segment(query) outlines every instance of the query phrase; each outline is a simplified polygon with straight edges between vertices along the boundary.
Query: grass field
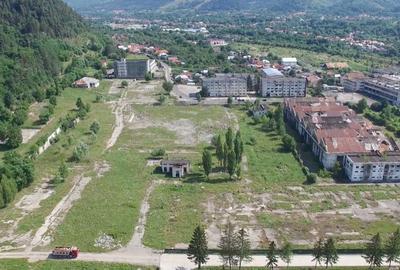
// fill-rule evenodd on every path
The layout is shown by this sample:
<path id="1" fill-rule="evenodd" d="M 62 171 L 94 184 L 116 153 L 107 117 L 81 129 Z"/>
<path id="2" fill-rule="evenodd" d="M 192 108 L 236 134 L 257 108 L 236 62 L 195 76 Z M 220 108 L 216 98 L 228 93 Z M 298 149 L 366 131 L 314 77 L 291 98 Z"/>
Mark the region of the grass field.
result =
<path id="1" fill-rule="evenodd" d="M 35 181 L 30 187 L 25 189 L 18 193 L 15 202 L 17 202 L 25 195 L 33 193 L 36 188 L 44 181 L 51 178 L 55 173 L 58 167 L 62 161 L 68 161 L 71 156 L 74 146 L 80 141 L 88 142 L 90 148 L 88 158 L 79 164 L 72 162 L 66 162 L 70 170 L 70 174 L 66 182 L 52 187 L 54 192 L 50 197 L 40 202 L 40 207 L 21 216 L 22 212 L 21 210 L 11 206 L 1 210 L 0 215 L 0 220 L 14 220 L 22 217 L 17 226 L 16 233 L 20 234 L 30 231 L 34 232 L 44 221 L 45 217 L 47 216 L 62 197 L 68 192 L 72 185 L 72 179 L 83 170 L 86 166 L 90 167 L 103 151 L 106 139 L 110 136 L 114 119 L 109 105 L 104 103 L 92 103 L 95 99 L 96 93 L 106 94 L 110 84 L 103 81 L 101 87 L 95 90 L 86 90 L 70 88 L 66 89 L 58 99 L 58 104 L 56 108 L 54 116 L 50 122 L 27 144 L 22 145 L 17 151 L 24 155 L 31 145 L 35 143 L 40 136 L 47 136 L 56 129 L 59 124 L 58 120 L 75 108 L 75 104 L 77 97 L 81 97 L 84 102 L 90 103 L 91 107 L 91 111 L 84 120 L 79 123 L 76 128 L 60 135 L 60 140 L 48 149 L 33 162 L 35 167 Z M 90 124 L 97 119 L 101 125 L 96 141 L 92 141 L 88 132 Z M 10 225 L 0 222 L 0 228 L 5 231 Z"/>
<path id="2" fill-rule="evenodd" d="M 134 270 L 138 269 L 147 270 L 155 269 L 156 268 L 128 265 L 130 264 L 116 264 L 106 263 L 92 262 L 58 261 L 43 261 L 31 263 L 26 260 L 22 259 L 5 259 L 0 261 L 0 270 L 72 270 L 70 269 L 77 270 Z"/>
<path id="3" fill-rule="evenodd" d="M 230 45 L 236 50 L 248 50 L 251 54 L 255 55 L 259 55 L 263 53 L 272 53 L 280 57 L 296 57 L 300 63 L 304 64 L 304 67 L 315 69 L 320 69 L 321 64 L 328 62 L 347 62 L 352 70 L 357 71 L 367 71 L 369 64 L 374 63 L 374 65 L 379 65 L 390 64 L 390 61 L 384 58 L 375 56 L 371 56 L 371 59 L 364 59 L 359 62 L 339 56 L 335 55 L 331 55 L 324 53 L 320 53 L 299 49 L 281 47 L 271 46 L 253 44 L 237 43 Z"/>

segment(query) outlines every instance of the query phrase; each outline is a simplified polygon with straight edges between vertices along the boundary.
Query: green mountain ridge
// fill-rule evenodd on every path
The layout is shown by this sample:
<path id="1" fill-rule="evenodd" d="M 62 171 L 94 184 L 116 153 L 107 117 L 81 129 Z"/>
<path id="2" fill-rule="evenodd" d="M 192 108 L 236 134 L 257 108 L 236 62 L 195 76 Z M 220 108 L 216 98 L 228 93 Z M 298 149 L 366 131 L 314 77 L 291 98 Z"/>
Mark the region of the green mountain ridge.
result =
<path id="1" fill-rule="evenodd" d="M 150 0 L 146 1 L 138 0 L 104 0 L 100 1 L 92 0 L 64 0 L 75 8 L 81 8 L 91 6 L 95 8 L 120 9 L 133 10 L 131 9 L 148 10 L 171 11 L 193 10 L 202 11 L 228 11 L 257 10 L 264 9 L 267 11 L 280 13 L 305 11 L 316 12 L 323 14 L 347 15 L 352 14 L 360 14 L 364 13 L 373 14 L 387 14 L 400 13 L 400 2 L 397 0 L 303 0 Z"/>

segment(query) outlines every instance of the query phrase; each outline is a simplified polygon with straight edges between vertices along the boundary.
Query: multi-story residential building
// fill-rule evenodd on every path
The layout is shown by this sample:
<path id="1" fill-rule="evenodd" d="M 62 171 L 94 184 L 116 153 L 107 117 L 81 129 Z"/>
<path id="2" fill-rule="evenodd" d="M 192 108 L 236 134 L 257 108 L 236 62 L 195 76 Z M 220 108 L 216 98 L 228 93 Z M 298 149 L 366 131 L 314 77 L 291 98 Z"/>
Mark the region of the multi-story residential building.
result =
<path id="1" fill-rule="evenodd" d="M 365 79 L 361 84 L 361 90 L 368 95 L 375 98 L 386 101 L 394 105 L 400 106 L 400 75 L 383 75 L 378 77 Z"/>
<path id="2" fill-rule="evenodd" d="M 291 77 L 285 77 L 279 70 L 272 68 L 262 69 L 261 76 L 261 89 L 260 94 L 264 97 L 302 97 L 306 96 L 306 85 L 307 83 L 305 78 Z"/>
<path id="3" fill-rule="evenodd" d="M 157 67 L 155 60 L 132 60 L 122 59 L 122 60 L 114 62 L 114 73 L 117 78 L 128 79 L 144 79 L 146 74 L 149 73 L 154 73 Z"/>
<path id="4" fill-rule="evenodd" d="M 378 151 L 365 154 L 351 154 L 346 156 L 344 162 L 344 169 L 347 176 L 352 182 L 368 181 L 372 182 L 381 181 L 400 181 L 400 156 L 399 152 L 394 152 L 382 153 Z"/>
<path id="5" fill-rule="evenodd" d="M 306 143 L 310 145 L 314 154 L 326 169 L 331 169 L 335 166 L 336 162 L 340 162 L 344 166 L 347 177 L 352 181 L 400 181 L 400 174 L 397 170 L 397 162 L 400 166 L 400 154 L 399 149 L 396 143 L 393 139 L 387 138 L 381 130 L 373 125 L 370 121 L 361 116 L 359 116 L 352 110 L 331 98 L 291 98 L 285 100 L 284 110 L 286 119 L 293 124 L 298 133 L 303 137 Z"/>
<path id="6" fill-rule="evenodd" d="M 344 88 L 345 91 L 352 92 L 356 92 L 361 90 L 361 85 L 365 78 L 365 75 L 361 72 L 351 72 L 341 77 L 341 83 Z"/>
<path id="7" fill-rule="evenodd" d="M 227 97 L 231 96 L 234 97 L 247 96 L 247 87 L 248 89 L 247 78 L 248 74 L 216 74 L 216 77 L 209 77 L 202 80 L 203 87 L 205 90 L 208 96 L 213 97 Z"/>

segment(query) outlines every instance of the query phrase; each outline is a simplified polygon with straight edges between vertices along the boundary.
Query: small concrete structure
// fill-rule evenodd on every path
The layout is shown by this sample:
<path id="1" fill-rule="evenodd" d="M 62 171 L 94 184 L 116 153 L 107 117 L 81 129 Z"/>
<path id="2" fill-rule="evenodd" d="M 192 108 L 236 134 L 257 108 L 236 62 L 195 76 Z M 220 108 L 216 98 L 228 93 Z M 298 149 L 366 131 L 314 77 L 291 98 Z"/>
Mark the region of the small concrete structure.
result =
<path id="1" fill-rule="evenodd" d="M 100 83 L 101 82 L 97 79 L 89 77 L 83 77 L 83 78 L 74 82 L 73 85 L 77 88 L 95 88 L 99 87 Z"/>
<path id="2" fill-rule="evenodd" d="M 184 176 L 185 174 L 189 173 L 190 167 L 190 161 L 186 160 L 162 160 L 161 163 L 162 172 L 170 174 L 172 177 L 176 178 L 180 178 Z"/>

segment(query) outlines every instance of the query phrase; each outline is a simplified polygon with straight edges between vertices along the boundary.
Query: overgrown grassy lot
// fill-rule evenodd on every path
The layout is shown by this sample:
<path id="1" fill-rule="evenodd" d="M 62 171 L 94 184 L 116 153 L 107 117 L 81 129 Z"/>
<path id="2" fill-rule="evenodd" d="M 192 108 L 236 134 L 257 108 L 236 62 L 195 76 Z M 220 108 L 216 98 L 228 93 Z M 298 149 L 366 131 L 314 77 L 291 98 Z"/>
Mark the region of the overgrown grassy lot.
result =
<path id="1" fill-rule="evenodd" d="M 254 44 L 239 43 L 235 43 L 231 45 L 234 49 L 239 50 L 248 50 L 251 54 L 258 55 L 262 53 L 272 53 L 280 57 L 296 57 L 298 61 L 304 64 L 304 67 L 315 69 L 320 69 L 321 64 L 328 62 L 347 62 L 352 70 L 357 71 L 367 71 L 370 64 L 373 63 L 376 65 L 390 64 L 390 60 L 381 57 L 375 56 L 365 59 L 361 62 L 357 62 L 353 60 L 340 56 L 327 54 L 328 53 L 320 53 L 299 49 L 281 47 L 271 46 L 266 46 Z"/>
<path id="2" fill-rule="evenodd" d="M 58 104 L 56 107 L 54 115 L 48 124 L 26 144 L 20 146 L 17 151 L 23 155 L 26 153 L 31 145 L 35 144 L 40 137 L 46 137 L 52 133 L 59 125 L 59 119 L 63 117 L 76 108 L 76 98 L 81 97 L 84 102 L 90 104 L 91 109 L 86 118 L 79 123 L 74 129 L 70 129 L 67 133 L 61 133 L 59 137 L 59 141 L 53 145 L 35 160 L 33 161 L 35 168 L 35 180 L 29 188 L 24 189 L 18 193 L 15 202 L 17 202 L 25 195 L 33 193 L 35 189 L 44 181 L 50 180 L 56 172 L 62 161 L 65 161 L 70 169 L 69 177 L 65 182 L 54 186 L 54 194 L 40 203 L 40 208 L 36 209 L 23 217 L 18 224 L 17 233 L 25 233 L 32 230 L 33 233 L 43 222 L 45 218 L 52 210 L 58 202 L 71 188 L 73 178 L 81 172 L 86 166 L 91 167 L 101 154 L 104 148 L 105 142 L 109 138 L 114 120 L 110 106 L 105 103 L 94 103 L 95 98 L 97 93 L 106 95 L 110 84 L 109 82 L 102 82 L 101 87 L 95 90 L 69 88 L 65 90 L 61 96 L 57 98 Z M 80 140 L 88 143 L 90 149 L 88 157 L 84 161 L 79 164 L 69 161 L 75 146 Z M 0 220 L 16 220 L 20 215 L 22 211 L 10 205 L 10 206 L 0 211 Z M 89 127 L 94 120 L 100 121 L 101 128 L 94 142 L 89 134 Z M 1 222 L 0 229 L 5 231 L 9 225 Z"/>
<path id="3" fill-rule="evenodd" d="M 114 264 L 110 263 L 90 262 L 68 261 L 57 261 L 53 260 L 30 263 L 26 260 L 22 259 L 5 259 L 0 261 L 0 270 L 69 270 L 71 269 L 78 270 L 134 270 L 138 269 L 147 270 L 155 269 L 156 268 L 149 267 L 135 266 L 127 264 Z"/>

